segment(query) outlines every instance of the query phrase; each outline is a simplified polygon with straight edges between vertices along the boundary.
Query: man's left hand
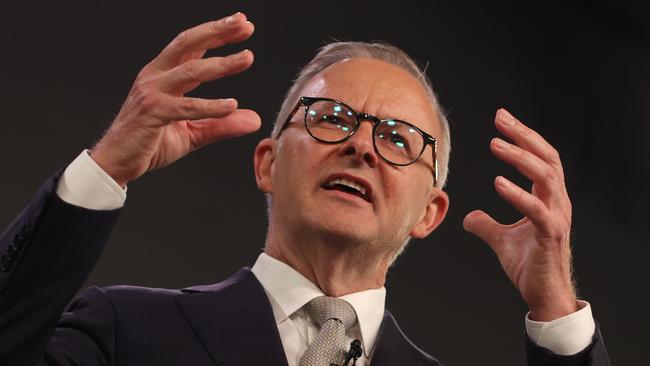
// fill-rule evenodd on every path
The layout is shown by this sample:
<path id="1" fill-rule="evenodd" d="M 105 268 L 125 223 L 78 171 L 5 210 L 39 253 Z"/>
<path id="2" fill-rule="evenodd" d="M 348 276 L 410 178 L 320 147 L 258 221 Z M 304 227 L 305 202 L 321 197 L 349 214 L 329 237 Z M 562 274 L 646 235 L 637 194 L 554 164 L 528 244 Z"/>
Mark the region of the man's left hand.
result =
<path id="1" fill-rule="evenodd" d="M 481 238 L 494 250 L 505 272 L 520 292 L 529 307 L 531 320 L 550 321 L 569 314 L 578 310 L 572 275 L 570 237 L 572 206 L 565 186 L 563 170 L 558 151 L 536 132 L 523 124 L 504 109 L 498 109 L 495 119 L 496 128 L 514 143 L 510 143 L 495 137 L 490 144 L 491 151 L 501 160 L 511 165 L 533 182 L 531 193 L 499 175 L 494 182 L 497 193 L 526 217 L 511 225 L 500 224 L 482 210 L 473 211 L 466 216 L 463 223 L 465 229 Z"/>

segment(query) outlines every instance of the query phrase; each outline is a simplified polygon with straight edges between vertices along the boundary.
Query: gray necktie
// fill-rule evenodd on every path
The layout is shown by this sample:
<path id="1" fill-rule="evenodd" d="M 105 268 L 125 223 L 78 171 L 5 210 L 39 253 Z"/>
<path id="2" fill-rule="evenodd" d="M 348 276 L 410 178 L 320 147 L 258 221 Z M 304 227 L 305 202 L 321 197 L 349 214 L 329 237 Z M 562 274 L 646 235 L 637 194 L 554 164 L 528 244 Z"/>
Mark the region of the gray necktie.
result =
<path id="1" fill-rule="evenodd" d="M 305 305 L 305 310 L 314 321 L 321 326 L 320 332 L 310 344 L 300 360 L 299 366 L 329 366 L 331 362 L 340 365 L 344 362 L 346 353 L 345 336 L 345 330 L 356 323 L 357 320 L 355 311 L 349 303 L 344 300 L 332 297 L 322 296 L 313 299 Z"/>

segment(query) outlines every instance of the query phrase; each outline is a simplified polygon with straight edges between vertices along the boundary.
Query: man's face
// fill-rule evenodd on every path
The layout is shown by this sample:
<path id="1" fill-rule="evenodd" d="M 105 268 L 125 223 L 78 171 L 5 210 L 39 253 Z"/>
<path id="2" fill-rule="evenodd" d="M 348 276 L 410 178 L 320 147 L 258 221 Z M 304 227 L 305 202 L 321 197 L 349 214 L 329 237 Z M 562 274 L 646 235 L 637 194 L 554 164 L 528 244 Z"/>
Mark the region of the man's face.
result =
<path id="1" fill-rule="evenodd" d="M 431 210 L 446 211 L 446 194 L 433 186 L 433 169 L 432 146 L 428 146 L 418 161 L 408 166 L 391 165 L 379 157 L 373 147 L 371 122 L 363 121 L 354 135 L 344 142 L 337 144 L 327 144 L 317 141 L 308 134 L 303 123 L 304 109 L 300 108 L 275 145 L 274 158 L 271 168 L 272 187 L 269 192 L 273 198 L 271 209 L 273 220 L 279 219 L 285 230 L 304 231 L 311 235 L 315 234 L 331 236 L 333 243 L 365 243 L 369 249 L 389 252 L 398 249 L 408 236 L 423 237 L 436 227 L 422 224 L 429 214 L 436 216 L 435 226 L 443 219 Z M 424 89 L 414 77 L 398 67 L 374 59 L 351 59 L 334 64 L 313 78 L 302 91 L 302 96 L 334 98 L 342 101 L 357 111 L 374 115 L 382 119 L 393 118 L 410 122 L 435 137 L 440 136 L 440 128 L 436 114 Z M 346 188 L 341 184 L 333 184 L 337 178 L 365 187 L 365 197 Z M 431 202 L 444 203 L 443 208 Z"/>

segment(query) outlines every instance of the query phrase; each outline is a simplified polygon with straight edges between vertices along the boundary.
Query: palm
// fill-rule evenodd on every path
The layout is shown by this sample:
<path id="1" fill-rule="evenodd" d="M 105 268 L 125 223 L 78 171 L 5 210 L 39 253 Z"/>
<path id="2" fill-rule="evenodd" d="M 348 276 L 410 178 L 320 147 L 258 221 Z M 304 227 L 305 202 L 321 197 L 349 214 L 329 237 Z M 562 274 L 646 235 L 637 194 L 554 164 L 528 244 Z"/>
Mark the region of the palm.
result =
<path id="1" fill-rule="evenodd" d="M 171 123 L 163 128 L 159 137 L 149 165 L 148 170 L 158 169 L 170 164 L 184 156 L 192 150 L 192 133 L 187 120 Z"/>
<path id="2" fill-rule="evenodd" d="M 528 218 L 524 218 L 514 224 L 509 225 L 507 230 L 503 233 L 503 242 L 499 245 L 494 245 L 499 247 L 497 254 L 499 260 L 506 274 L 513 284 L 520 292 L 526 303 L 531 304 L 541 303 L 548 289 L 545 285 L 546 269 L 553 264 L 548 262 L 549 258 L 544 248 L 545 242 L 549 239 L 540 237 L 539 232 Z"/>
<path id="3" fill-rule="evenodd" d="M 563 173 L 558 154 L 543 138 L 503 110 L 499 110 L 496 120 L 498 129 L 507 136 L 513 139 L 516 144 L 511 144 L 499 139 L 494 139 L 491 145 L 493 153 L 500 159 L 514 166 L 534 183 L 532 191 L 528 192 L 503 177 L 498 177 L 495 181 L 495 188 L 500 195 L 526 217 L 511 225 L 504 225 L 497 222 L 483 211 L 474 211 L 467 215 L 464 222 L 465 228 L 485 241 L 495 252 L 506 274 L 519 291 L 531 310 L 536 310 L 545 317 L 554 317 L 559 314 L 565 313 L 575 306 L 575 296 L 571 276 L 571 256 L 569 237 L 571 222 L 571 206 L 563 179 Z"/>
<path id="4" fill-rule="evenodd" d="M 243 14 L 239 13 L 229 18 L 203 24 L 182 33 L 140 72 L 118 116 L 104 137 L 91 151 L 91 155 L 101 167 L 122 185 L 139 177 L 148 171 L 169 165 L 197 148 L 216 141 L 253 132 L 260 127 L 260 118 L 254 111 L 238 109 L 235 99 L 206 99 L 186 97 L 186 93 L 202 83 L 240 72 L 248 68 L 253 63 L 252 53 L 246 50 L 230 56 L 202 58 L 207 49 L 218 47 L 226 43 L 238 42 L 250 37 L 254 28 Z"/>

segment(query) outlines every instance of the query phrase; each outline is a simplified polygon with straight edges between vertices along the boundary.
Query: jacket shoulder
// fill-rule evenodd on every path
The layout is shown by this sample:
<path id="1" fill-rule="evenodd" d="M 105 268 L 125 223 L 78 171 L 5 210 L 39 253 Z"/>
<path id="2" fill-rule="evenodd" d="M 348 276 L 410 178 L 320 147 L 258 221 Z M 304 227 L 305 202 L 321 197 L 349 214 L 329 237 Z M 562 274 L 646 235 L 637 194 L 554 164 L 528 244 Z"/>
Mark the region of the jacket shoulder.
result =
<path id="1" fill-rule="evenodd" d="M 441 365 L 439 361 L 427 353 L 422 350 L 409 340 L 397 324 L 396 320 L 388 310 L 386 310 L 381 324 L 372 359 L 373 364 L 380 365 L 398 365 L 439 366 Z"/>

